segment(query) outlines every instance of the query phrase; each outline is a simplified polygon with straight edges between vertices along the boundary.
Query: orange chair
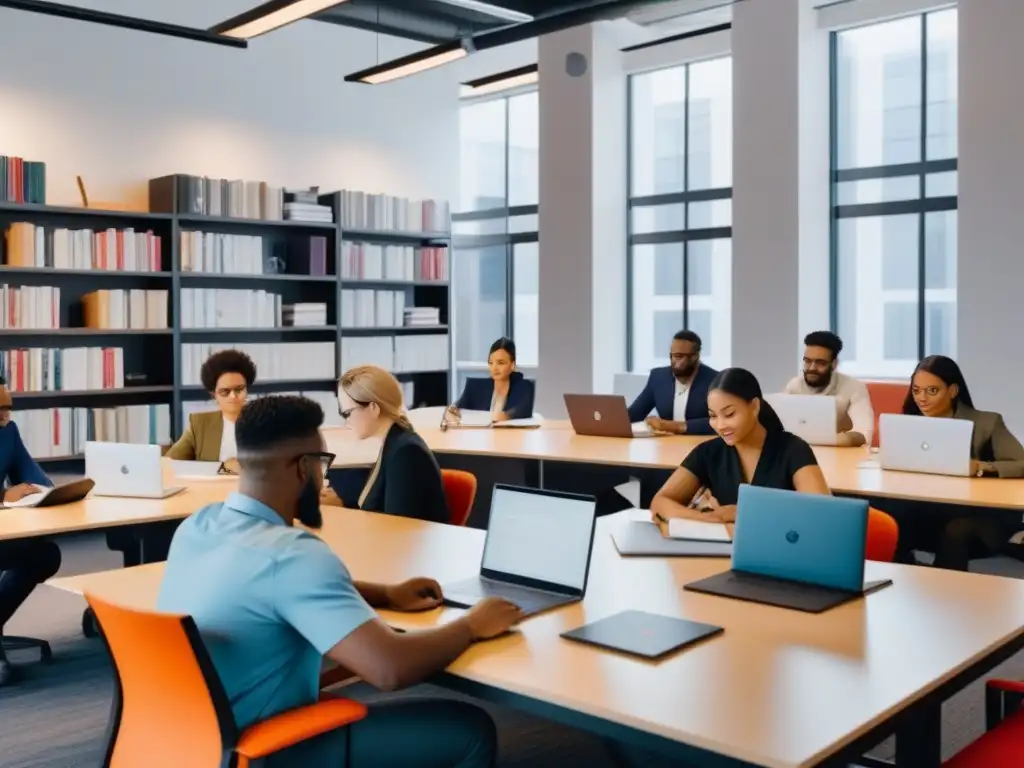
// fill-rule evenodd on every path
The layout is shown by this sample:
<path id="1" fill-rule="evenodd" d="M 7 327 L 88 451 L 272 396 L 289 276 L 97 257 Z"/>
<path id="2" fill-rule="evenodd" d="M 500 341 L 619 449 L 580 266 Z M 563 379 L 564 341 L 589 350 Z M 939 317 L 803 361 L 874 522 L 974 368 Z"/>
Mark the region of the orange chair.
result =
<path id="1" fill-rule="evenodd" d="M 986 733 L 963 749 L 943 764 L 943 768 L 1005 768 L 1021 765 L 1021 757 L 1024 753 L 1024 712 L 1021 708 L 1021 703 L 1024 698 L 1024 683 L 1008 680 L 988 680 L 986 687 Z"/>
<path id="2" fill-rule="evenodd" d="M 879 418 L 882 413 L 897 414 L 902 413 L 903 404 L 908 391 L 909 383 L 894 381 L 865 381 L 867 387 L 875 418 L 874 433 L 872 447 L 879 447 Z"/>
<path id="3" fill-rule="evenodd" d="M 319 703 L 290 710 L 239 731 L 226 694 L 193 620 L 187 616 L 164 614 L 121 607 L 87 594 L 86 599 L 93 611 L 116 670 L 116 688 L 104 768 L 179 768 L 186 765 L 195 768 L 249 768 L 252 763 L 296 744 L 363 719 L 367 712 L 363 704 L 339 698 L 322 698 Z"/>
<path id="4" fill-rule="evenodd" d="M 461 526 L 466 524 L 472 509 L 478 484 L 475 475 L 466 471 L 450 469 L 443 469 L 441 473 L 447 502 L 450 512 L 449 524 Z"/>
<path id="5" fill-rule="evenodd" d="M 892 562 L 895 556 L 899 537 L 899 528 L 895 519 L 883 511 L 873 508 L 869 508 L 869 513 L 865 551 L 865 559 L 874 561 L 887 562 Z"/>

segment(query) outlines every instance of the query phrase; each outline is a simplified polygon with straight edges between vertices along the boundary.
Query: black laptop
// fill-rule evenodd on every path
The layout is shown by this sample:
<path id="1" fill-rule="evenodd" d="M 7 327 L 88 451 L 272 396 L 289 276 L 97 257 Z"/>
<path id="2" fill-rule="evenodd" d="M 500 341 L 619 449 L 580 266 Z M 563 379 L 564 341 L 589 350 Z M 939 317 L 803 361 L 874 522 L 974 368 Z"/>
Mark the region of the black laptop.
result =
<path id="1" fill-rule="evenodd" d="M 722 627 L 661 615 L 634 610 L 627 610 L 564 633 L 560 637 L 652 660 L 663 658 L 673 652 L 718 635 L 724 631 Z"/>
<path id="2" fill-rule="evenodd" d="M 492 498 L 490 516 L 480 571 L 475 577 L 442 586 L 445 605 L 468 608 L 488 596 L 500 596 L 516 604 L 526 616 L 582 600 L 586 591 L 596 519 L 596 498 L 589 496 L 496 484 Z"/>

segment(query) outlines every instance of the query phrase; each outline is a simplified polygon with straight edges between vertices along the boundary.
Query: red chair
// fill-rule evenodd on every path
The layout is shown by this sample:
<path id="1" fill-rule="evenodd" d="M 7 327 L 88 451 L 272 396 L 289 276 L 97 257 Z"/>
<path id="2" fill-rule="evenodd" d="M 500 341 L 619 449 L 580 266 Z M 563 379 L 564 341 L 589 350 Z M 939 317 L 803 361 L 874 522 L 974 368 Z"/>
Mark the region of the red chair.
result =
<path id="1" fill-rule="evenodd" d="M 866 384 L 874 413 L 875 420 L 872 447 L 879 447 L 879 418 L 882 413 L 897 414 L 902 413 L 903 404 L 908 391 L 909 383 L 894 381 L 867 381 Z"/>
<path id="2" fill-rule="evenodd" d="M 887 562 L 892 562 L 896 552 L 899 536 L 899 527 L 895 519 L 883 511 L 873 508 L 869 508 L 869 513 L 865 551 L 865 559 L 874 561 Z"/>
<path id="3" fill-rule="evenodd" d="M 1024 763 L 1024 711 L 1020 706 L 1024 698 L 1024 683 L 1014 681 L 993 679 L 986 683 L 986 733 L 943 764 L 943 768 L 1014 768 Z"/>
<path id="4" fill-rule="evenodd" d="M 446 499 L 450 513 L 449 524 L 459 526 L 465 526 L 472 509 L 478 484 L 475 475 L 466 471 L 450 469 L 442 469 L 441 473 Z"/>
<path id="5" fill-rule="evenodd" d="M 281 750 L 363 719 L 368 712 L 363 704 L 323 694 L 320 702 L 286 711 L 241 730 L 237 727 L 228 698 L 193 620 L 189 617 L 125 608 L 86 594 L 86 600 L 93 611 L 115 668 L 115 696 L 103 768 L 178 768 L 182 766 L 246 768 Z"/>

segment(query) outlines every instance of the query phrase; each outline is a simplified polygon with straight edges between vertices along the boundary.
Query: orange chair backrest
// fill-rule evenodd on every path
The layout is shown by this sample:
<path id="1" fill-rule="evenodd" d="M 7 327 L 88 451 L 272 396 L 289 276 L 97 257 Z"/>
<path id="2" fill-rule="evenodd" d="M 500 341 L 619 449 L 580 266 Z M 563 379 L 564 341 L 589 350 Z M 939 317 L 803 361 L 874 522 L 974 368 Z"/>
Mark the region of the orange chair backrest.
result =
<path id="1" fill-rule="evenodd" d="M 874 413 L 875 425 L 872 446 L 877 448 L 879 444 L 879 417 L 883 414 L 897 414 L 902 413 L 903 404 L 908 391 L 909 383 L 905 382 L 883 381 L 867 381 L 866 384 Z"/>
<path id="2" fill-rule="evenodd" d="M 899 537 L 899 528 L 895 519 L 883 511 L 873 508 L 869 508 L 869 514 L 865 550 L 865 559 L 874 561 L 887 562 L 892 562 L 895 556 Z"/>
<path id="3" fill-rule="evenodd" d="M 215 768 L 229 764 L 238 733 L 228 701 L 191 617 L 132 609 L 107 602 L 88 593 L 85 598 L 93 611 L 116 670 L 116 694 L 111 719 L 105 768 L 182 768 Z"/>
<path id="4" fill-rule="evenodd" d="M 463 470 L 443 469 L 441 474 L 450 514 L 449 524 L 461 526 L 466 524 L 472 509 L 477 489 L 477 478 L 471 473 Z"/>

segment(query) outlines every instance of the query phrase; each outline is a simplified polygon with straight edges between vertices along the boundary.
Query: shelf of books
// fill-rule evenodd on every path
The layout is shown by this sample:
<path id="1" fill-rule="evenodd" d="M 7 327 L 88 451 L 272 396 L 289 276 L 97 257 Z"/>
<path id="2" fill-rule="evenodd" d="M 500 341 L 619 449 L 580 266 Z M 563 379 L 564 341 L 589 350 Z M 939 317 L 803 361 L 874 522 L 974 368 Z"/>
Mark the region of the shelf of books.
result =
<path id="1" fill-rule="evenodd" d="M 314 190 L 292 191 L 262 183 L 179 175 L 150 180 L 147 213 L 45 205 L 45 166 L 0 156 L 0 369 L 15 400 L 15 419 L 33 455 L 46 462 L 79 462 L 87 439 L 169 444 L 179 435 L 189 413 L 212 408 L 198 375 L 206 356 L 225 347 L 244 350 L 259 368 L 254 393 L 300 392 L 321 402 L 331 424 L 338 421 L 334 389 L 343 369 L 370 362 L 392 370 L 403 384 L 408 407 L 450 403 L 449 213 L 447 204 L 344 190 L 324 195 Z"/>

